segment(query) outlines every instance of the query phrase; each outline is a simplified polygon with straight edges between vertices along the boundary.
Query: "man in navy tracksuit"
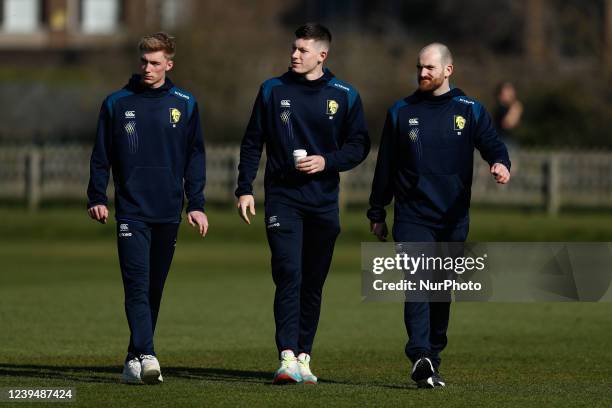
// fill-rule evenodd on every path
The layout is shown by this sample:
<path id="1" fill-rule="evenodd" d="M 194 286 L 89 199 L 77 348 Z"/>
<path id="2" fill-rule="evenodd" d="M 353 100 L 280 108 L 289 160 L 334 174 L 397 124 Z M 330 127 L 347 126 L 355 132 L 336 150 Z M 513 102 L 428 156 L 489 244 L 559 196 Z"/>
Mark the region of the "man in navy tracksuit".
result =
<path id="1" fill-rule="evenodd" d="M 380 240 L 385 240 L 387 235 L 384 207 L 395 197 L 393 237 L 396 242 L 464 242 L 468 235 L 474 147 L 491 166 L 490 171 L 498 183 L 505 184 L 510 180 L 510 162 L 506 148 L 497 135 L 489 115 L 478 101 L 468 97 L 460 90 L 449 86 L 449 78 L 453 71 L 452 55 L 444 44 L 434 43 L 420 50 L 417 66 L 419 87 L 416 92 L 394 104 L 388 112 L 379 149 L 368 214 L 372 231 Z M 440 353 L 446 345 L 450 306 L 450 302 L 405 302 L 404 319 L 409 338 L 405 351 L 413 366 L 411 377 L 421 387 L 444 386 L 444 381 L 438 372 Z"/>
<path id="2" fill-rule="evenodd" d="M 307 24 L 297 29 L 289 71 L 281 76 L 264 82 L 256 99 L 251 118 L 241 145 L 238 185 L 236 192 L 240 216 L 250 225 L 247 209 L 255 215 L 252 184 L 256 175 L 264 144 L 267 158 L 265 177 L 265 219 L 267 236 L 272 256 L 271 262 L 273 279 L 276 286 L 274 309 L 276 328 L 276 344 L 280 355 L 281 365 L 273 378 L 276 384 L 301 382 L 316 385 L 317 377 L 312 374 L 309 365 L 312 346 L 319 319 L 322 288 L 329 269 L 336 238 L 340 232 L 338 208 L 339 172 L 350 170 L 364 160 L 368 153 L 370 145 L 359 94 L 351 85 L 340 81 L 328 70 L 323 68 L 323 63 L 327 57 L 331 38 L 329 31 L 319 24 Z M 306 157 L 299 159 L 299 150 L 305 150 Z M 298 156 L 294 161 L 294 150 Z"/>
<path id="3" fill-rule="evenodd" d="M 88 212 L 91 218 L 106 224 L 108 214 L 106 191 L 111 167 L 113 172 L 118 240 L 118 251 L 124 287 L 125 309 L 131 333 L 127 356 L 121 379 L 123 383 L 162 383 L 161 369 L 155 354 L 153 339 L 164 284 L 172 261 L 185 194 L 187 198 L 188 221 L 204 236 L 209 225 L 204 210 L 205 154 L 197 103 L 191 94 L 174 86 L 166 74 L 172 68 L 175 49 L 174 39 L 163 32 L 143 37 L 139 45 L 142 74 L 133 76 L 124 88 L 108 96 L 103 102 L 100 113 L 96 140 L 91 159 L 88 192 Z"/>

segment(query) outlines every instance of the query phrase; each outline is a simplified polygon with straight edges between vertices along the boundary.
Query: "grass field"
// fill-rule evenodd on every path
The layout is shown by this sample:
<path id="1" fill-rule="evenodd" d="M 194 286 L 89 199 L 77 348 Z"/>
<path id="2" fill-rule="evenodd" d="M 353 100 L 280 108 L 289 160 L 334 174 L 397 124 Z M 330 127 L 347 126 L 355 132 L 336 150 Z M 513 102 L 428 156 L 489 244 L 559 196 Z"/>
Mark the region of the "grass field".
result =
<path id="1" fill-rule="evenodd" d="M 576 303 L 503 304 L 485 303 L 460 303 L 453 305 L 448 347 L 443 354 L 442 372 L 449 385 L 445 389 L 417 390 L 408 379 L 410 367 L 403 354 L 405 338 L 401 303 L 361 303 L 359 242 L 371 240 L 362 211 L 350 211 L 342 216 L 343 230 L 325 290 L 323 310 L 313 356 L 314 371 L 322 379 L 319 386 L 277 387 L 270 385 L 271 374 L 277 366 L 272 315 L 273 288 L 261 214 L 252 227 L 242 226 L 232 211 L 210 209 L 211 235 L 202 241 L 185 225 L 180 233 L 175 259 L 165 291 L 155 344 L 166 383 L 157 387 L 119 385 L 118 380 L 128 337 L 114 237 L 114 224 L 103 226 L 89 221 L 82 209 L 51 209 L 32 214 L 20 209 L 0 209 L 0 387 L 74 387 L 77 391 L 77 406 L 122 407 L 148 404 L 153 407 L 228 406 L 357 406 L 582 407 L 609 406 L 612 393 L 612 354 L 608 349 L 612 338 L 612 304 Z M 550 219 L 541 214 L 482 210 L 473 212 L 470 241 L 612 241 L 612 219 L 601 214 L 566 215 Z"/>

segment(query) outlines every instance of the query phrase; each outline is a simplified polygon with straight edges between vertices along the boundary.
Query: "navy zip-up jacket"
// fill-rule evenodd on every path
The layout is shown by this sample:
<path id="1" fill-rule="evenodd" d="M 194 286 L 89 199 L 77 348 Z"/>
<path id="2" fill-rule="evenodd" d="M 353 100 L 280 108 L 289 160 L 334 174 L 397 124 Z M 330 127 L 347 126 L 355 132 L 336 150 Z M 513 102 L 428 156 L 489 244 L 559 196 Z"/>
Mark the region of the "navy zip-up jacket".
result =
<path id="1" fill-rule="evenodd" d="M 455 88 L 439 96 L 417 92 L 395 103 L 388 111 L 380 145 L 370 199 L 369 219 L 374 222 L 384 222 L 386 214 L 384 208 L 395 197 L 395 220 L 412 222 L 430 226 L 465 225 L 468 221 L 473 171 L 474 148 L 478 149 L 483 159 L 491 165 L 501 162 L 510 170 L 510 161 L 506 147 L 498 137 L 489 115 L 479 102 L 466 96 L 460 89 Z"/>
<path id="2" fill-rule="evenodd" d="M 350 85 L 337 79 L 329 70 L 325 69 L 323 77 L 312 81 L 290 71 L 279 77 L 267 80 L 262 84 L 256 99 L 249 123 L 241 144 L 238 184 L 235 194 L 239 196 L 253 194 L 252 184 L 257 172 L 264 144 L 266 148 L 267 161 L 264 182 L 266 203 L 276 201 L 315 211 L 327 211 L 338 207 L 339 172 L 350 170 L 363 161 L 369 152 L 370 142 L 365 122 L 362 104 L 358 92 Z M 305 149 L 308 155 L 322 155 L 325 160 L 325 170 L 308 176 L 294 168 L 293 153 L 297 149 Z"/>
<path id="3" fill-rule="evenodd" d="M 180 222 L 184 196 L 188 199 L 187 212 L 195 210 L 204 211 L 205 153 L 197 102 L 191 94 L 174 86 L 168 77 L 160 88 L 152 89 L 142 84 L 140 75 L 134 75 L 124 88 L 108 96 L 102 104 L 98 124 L 97 135 L 90 162 L 90 177 L 88 189 L 88 208 L 100 204 L 107 205 L 106 189 L 112 167 L 115 193 L 116 218 L 156 223 Z"/>

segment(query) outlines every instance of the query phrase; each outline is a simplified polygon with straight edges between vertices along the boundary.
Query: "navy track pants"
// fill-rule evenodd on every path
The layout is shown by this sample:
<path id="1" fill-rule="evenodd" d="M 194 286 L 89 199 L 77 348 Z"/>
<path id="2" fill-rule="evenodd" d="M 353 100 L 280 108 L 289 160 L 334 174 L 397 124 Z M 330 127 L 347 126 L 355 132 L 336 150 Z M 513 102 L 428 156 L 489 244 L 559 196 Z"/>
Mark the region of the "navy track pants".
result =
<path id="1" fill-rule="evenodd" d="M 270 204 L 266 203 L 266 227 L 267 237 L 271 252 L 271 264 L 273 280 L 276 286 L 274 302 L 274 314 L 276 329 L 275 341 L 279 352 L 287 349 L 293 350 L 296 355 L 303 352 L 310 355 L 319 320 L 323 286 L 329 270 L 336 239 L 340 231 L 338 209 L 321 213 L 307 211 L 278 203 Z"/>
<path id="2" fill-rule="evenodd" d="M 154 224 L 127 220 L 117 220 L 117 237 L 119 259 L 124 287 L 125 310 L 131 334 L 128 349 L 128 359 L 144 354 L 155 355 L 153 338 L 159 311 L 163 289 L 171 264 L 175 248 L 179 223 Z"/>
<path id="3" fill-rule="evenodd" d="M 413 363 L 421 357 L 429 357 L 437 370 L 441 362 L 440 354 L 447 344 L 447 331 L 450 313 L 450 302 L 404 302 L 404 321 L 409 339 L 405 348 L 406 355 Z M 395 242 L 464 242 L 468 236 L 469 225 L 442 227 L 436 228 L 408 222 L 395 222 L 393 228 L 393 237 Z"/>

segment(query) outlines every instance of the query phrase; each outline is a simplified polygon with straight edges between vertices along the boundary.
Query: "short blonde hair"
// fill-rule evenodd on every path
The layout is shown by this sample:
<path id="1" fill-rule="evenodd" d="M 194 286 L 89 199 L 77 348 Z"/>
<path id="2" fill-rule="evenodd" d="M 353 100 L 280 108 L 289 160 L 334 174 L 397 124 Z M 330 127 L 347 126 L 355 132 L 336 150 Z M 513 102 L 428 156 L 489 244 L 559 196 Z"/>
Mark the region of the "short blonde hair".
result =
<path id="1" fill-rule="evenodd" d="M 138 45 L 138 50 L 142 53 L 152 52 L 163 51 L 167 59 L 173 59 L 175 55 L 176 49 L 176 45 L 175 38 L 164 32 L 158 32 L 153 34 L 145 36 L 141 39 Z"/>

